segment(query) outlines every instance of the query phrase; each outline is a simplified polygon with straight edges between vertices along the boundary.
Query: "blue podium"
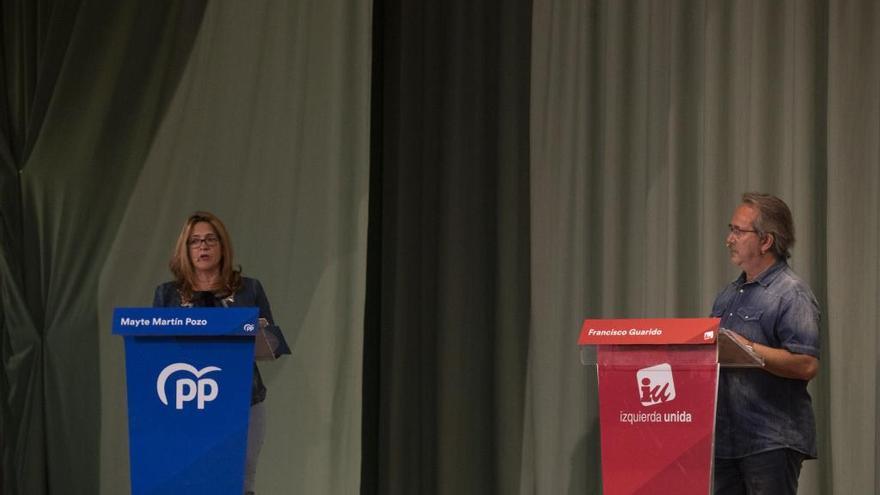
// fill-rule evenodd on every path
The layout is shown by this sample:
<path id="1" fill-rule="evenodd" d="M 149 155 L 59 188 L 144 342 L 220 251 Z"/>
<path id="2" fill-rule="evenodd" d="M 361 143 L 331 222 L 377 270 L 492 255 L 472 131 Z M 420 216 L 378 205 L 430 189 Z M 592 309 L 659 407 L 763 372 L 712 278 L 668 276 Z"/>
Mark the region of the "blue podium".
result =
<path id="1" fill-rule="evenodd" d="M 254 337 L 258 331 L 258 308 L 116 308 L 113 319 L 113 334 L 124 336 L 125 343 L 129 425 L 131 487 L 132 495 L 189 494 L 219 494 L 240 495 L 242 491 L 254 360 Z"/>

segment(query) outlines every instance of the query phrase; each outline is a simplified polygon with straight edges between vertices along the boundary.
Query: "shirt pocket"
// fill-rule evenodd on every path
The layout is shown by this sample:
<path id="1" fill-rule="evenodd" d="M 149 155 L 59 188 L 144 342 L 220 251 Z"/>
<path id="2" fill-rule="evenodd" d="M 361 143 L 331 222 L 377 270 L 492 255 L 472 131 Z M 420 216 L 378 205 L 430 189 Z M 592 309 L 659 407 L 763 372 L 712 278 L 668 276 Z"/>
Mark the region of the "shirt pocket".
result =
<path id="1" fill-rule="evenodd" d="M 762 343 L 766 343 L 765 333 L 763 330 L 761 321 L 764 311 L 755 307 L 743 306 L 736 309 L 736 326 L 732 325 L 731 328 L 750 340 Z"/>
<path id="2" fill-rule="evenodd" d="M 753 308 L 744 306 L 737 309 L 736 313 L 741 320 L 745 322 L 760 322 L 763 312 L 764 311 Z"/>
<path id="3" fill-rule="evenodd" d="M 737 319 L 738 321 L 735 329 L 744 336 L 750 340 L 766 343 L 764 335 L 763 326 L 761 321 L 764 311 L 753 307 L 743 306 L 736 310 Z"/>

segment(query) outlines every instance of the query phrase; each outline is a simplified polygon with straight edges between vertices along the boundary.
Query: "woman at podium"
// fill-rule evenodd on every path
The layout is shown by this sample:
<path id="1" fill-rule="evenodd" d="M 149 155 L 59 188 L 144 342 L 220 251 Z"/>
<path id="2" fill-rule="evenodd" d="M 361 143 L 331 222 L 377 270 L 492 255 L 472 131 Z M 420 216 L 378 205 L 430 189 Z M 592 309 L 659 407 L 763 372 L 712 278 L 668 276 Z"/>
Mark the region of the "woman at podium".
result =
<path id="1" fill-rule="evenodd" d="M 272 352 L 275 357 L 291 353 L 279 328 L 275 326 L 268 299 L 259 280 L 242 276 L 240 267 L 235 269 L 232 242 L 226 228 L 219 218 L 209 212 L 199 211 L 189 216 L 184 223 L 175 245 L 169 264 L 174 280 L 161 284 L 155 289 L 153 307 L 258 307 L 260 323 L 272 343 Z M 244 489 L 246 494 L 253 494 L 257 459 L 265 436 L 265 405 L 266 390 L 255 362 L 254 365 L 245 471 Z"/>

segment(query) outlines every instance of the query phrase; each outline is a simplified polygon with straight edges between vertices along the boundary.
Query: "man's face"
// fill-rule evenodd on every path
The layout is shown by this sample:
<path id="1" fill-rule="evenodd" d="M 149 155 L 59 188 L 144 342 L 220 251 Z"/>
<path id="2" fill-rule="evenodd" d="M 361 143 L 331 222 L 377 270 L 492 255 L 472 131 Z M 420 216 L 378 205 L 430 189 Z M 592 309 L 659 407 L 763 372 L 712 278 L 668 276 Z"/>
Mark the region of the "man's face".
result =
<path id="1" fill-rule="evenodd" d="M 732 263 L 744 269 L 759 263 L 761 258 L 761 239 L 758 234 L 754 232 L 754 222 L 757 218 L 758 214 L 757 210 L 749 205 L 743 203 L 734 212 L 730 222 L 730 232 L 726 239 L 726 244 L 729 250 Z"/>

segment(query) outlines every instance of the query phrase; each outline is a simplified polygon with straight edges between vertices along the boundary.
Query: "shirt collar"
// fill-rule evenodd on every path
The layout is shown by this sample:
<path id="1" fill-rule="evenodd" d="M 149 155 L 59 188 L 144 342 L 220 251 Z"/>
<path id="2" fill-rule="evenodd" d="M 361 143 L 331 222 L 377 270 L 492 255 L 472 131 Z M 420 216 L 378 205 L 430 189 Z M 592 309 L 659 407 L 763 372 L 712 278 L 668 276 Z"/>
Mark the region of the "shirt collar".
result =
<path id="1" fill-rule="evenodd" d="M 787 265 L 786 261 L 780 260 L 765 270 L 749 283 L 757 283 L 766 288 L 772 283 L 779 274 Z M 743 271 L 740 276 L 736 279 L 735 283 L 738 287 L 746 284 L 746 275 Z"/>

